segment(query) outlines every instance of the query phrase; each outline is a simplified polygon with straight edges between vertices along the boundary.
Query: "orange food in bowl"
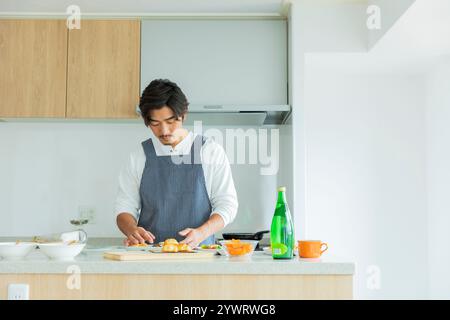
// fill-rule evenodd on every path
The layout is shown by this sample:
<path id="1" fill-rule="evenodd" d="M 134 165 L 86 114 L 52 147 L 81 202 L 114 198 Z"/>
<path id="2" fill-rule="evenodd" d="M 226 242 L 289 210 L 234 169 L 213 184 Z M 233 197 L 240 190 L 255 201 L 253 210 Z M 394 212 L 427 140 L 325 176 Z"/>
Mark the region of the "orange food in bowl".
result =
<path id="1" fill-rule="evenodd" d="M 230 255 L 235 255 L 239 256 L 240 255 L 244 255 L 249 253 L 252 252 L 253 248 L 252 249 L 252 244 L 250 243 L 241 242 L 240 240 L 236 240 L 234 239 L 224 244 L 226 245 L 227 250 Z"/>

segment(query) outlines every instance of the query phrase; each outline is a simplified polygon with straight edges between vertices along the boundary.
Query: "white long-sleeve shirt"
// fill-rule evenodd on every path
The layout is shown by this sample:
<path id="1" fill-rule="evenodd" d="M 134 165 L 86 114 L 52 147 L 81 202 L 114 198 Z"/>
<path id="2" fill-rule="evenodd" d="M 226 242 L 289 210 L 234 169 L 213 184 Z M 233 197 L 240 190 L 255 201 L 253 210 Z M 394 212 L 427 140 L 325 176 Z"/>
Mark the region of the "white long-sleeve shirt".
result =
<path id="1" fill-rule="evenodd" d="M 212 212 L 220 215 L 226 225 L 233 221 L 236 215 L 238 207 L 238 203 L 237 196 L 228 159 L 224 150 L 218 143 L 211 139 L 207 139 L 201 149 L 200 156 L 205 179 L 206 188 L 212 208 Z M 119 188 L 115 206 L 116 215 L 123 213 L 130 213 L 138 220 L 141 207 L 140 191 L 139 193 L 142 176 L 146 162 L 146 157 L 142 145 L 135 152 L 131 153 L 128 162 L 121 171 L 119 177 Z M 189 154 L 193 142 L 197 134 L 191 132 L 174 148 L 163 144 L 156 138 L 152 134 L 152 139 L 155 150 L 157 156 L 180 155 Z"/>

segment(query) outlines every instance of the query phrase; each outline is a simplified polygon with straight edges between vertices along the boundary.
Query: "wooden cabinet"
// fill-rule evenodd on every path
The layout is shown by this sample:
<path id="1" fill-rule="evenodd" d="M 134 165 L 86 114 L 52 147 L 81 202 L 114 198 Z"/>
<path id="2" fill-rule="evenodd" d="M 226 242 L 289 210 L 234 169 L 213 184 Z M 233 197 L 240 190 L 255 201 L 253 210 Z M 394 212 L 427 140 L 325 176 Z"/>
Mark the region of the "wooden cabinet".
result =
<path id="1" fill-rule="evenodd" d="M 67 118 L 137 118 L 135 110 L 136 106 L 139 102 L 140 66 L 140 21 L 136 20 L 82 20 L 80 30 L 74 29 L 69 31 L 68 56 L 67 103 Z"/>
<path id="2" fill-rule="evenodd" d="M 67 283 L 72 274 L 19 274 L 0 274 L 0 300 L 6 299 L 8 285 L 12 283 L 26 283 L 30 285 L 30 299 L 37 300 L 57 299 L 66 300 L 70 299 L 85 300 L 105 299 L 124 300 L 128 299 L 165 300 L 181 300 L 185 299 L 200 300 L 276 300 L 283 299 L 287 300 L 314 299 L 342 299 L 346 300 L 353 299 L 353 275 L 315 274 L 235 274 L 201 274 L 201 268 L 198 274 L 139 274 L 118 272 L 117 274 L 97 274 L 83 273 L 81 277 L 81 286 L 79 290 L 69 289 Z M 117 270 L 120 270 L 122 262 L 118 262 Z"/>
<path id="3" fill-rule="evenodd" d="M 0 20 L 0 117 L 64 117 L 66 108 L 67 35 L 67 29 L 63 20 Z"/>
<path id="4" fill-rule="evenodd" d="M 45 118 L 78 118 L 111 119 L 137 118 L 135 110 L 140 94 L 140 20 L 82 20 L 81 29 L 67 30 L 65 20 L 7 20 L 0 20 L 0 118 L 40 117 Z"/>

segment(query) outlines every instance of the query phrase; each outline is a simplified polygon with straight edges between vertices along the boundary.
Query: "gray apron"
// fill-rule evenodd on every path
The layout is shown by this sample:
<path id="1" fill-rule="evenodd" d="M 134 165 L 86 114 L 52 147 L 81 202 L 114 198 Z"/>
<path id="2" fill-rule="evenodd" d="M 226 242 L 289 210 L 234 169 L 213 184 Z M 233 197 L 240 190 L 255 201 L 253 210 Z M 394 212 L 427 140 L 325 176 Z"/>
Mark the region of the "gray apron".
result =
<path id="1" fill-rule="evenodd" d="M 155 234 L 157 243 L 169 238 L 174 238 L 180 241 L 184 239 L 178 232 L 186 228 L 197 228 L 207 221 L 211 214 L 211 204 L 207 193 L 202 165 L 199 160 L 201 148 L 205 142 L 204 136 L 197 135 L 193 143 L 189 154 L 180 156 L 158 156 L 157 155 L 151 138 L 141 143 L 146 156 L 146 161 L 140 185 L 141 211 L 137 225 Z M 207 238 L 200 244 L 214 244 L 214 234 Z M 172 161 L 172 157 L 179 158 Z M 184 161 L 180 163 L 181 156 Z"/>

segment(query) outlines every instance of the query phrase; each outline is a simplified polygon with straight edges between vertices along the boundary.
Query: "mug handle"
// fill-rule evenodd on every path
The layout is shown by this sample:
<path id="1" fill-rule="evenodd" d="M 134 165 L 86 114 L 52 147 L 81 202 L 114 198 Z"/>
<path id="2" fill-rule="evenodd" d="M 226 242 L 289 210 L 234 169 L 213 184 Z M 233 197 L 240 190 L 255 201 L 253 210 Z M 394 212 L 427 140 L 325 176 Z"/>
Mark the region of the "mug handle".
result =
<path id="1" fill-rule="evenodd" d="M 328 247 L 327 243 L 321 243 L 321 249 L 325 244 L 325 249 L 321 250 L 321 254 L 320 252 L 321 256 L 327 249 L 328 251 Z"/>

